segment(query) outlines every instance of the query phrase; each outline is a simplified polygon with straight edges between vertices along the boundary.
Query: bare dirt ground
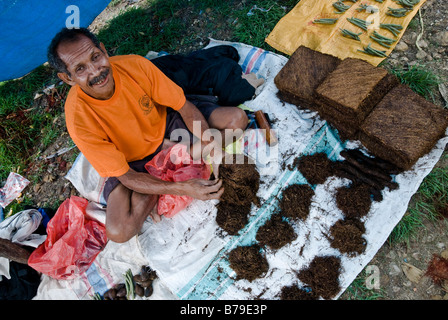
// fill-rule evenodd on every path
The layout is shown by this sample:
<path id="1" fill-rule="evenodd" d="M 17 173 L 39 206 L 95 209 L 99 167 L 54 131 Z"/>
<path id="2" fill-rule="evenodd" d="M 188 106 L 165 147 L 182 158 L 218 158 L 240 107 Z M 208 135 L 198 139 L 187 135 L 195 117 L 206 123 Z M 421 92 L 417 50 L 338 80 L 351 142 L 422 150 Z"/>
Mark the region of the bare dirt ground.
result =
<path id="1" fill-rule="evenodd" d="M 392 245 L 385 243 L 372 260 L 369 265 L 378 267 L 380 279 L 380 288 L 382 299 L 395 300 L 415 300 L 448 299 L 448 287 L 443 287 L 434 283 L 430 278 L 424 275 L 433 254 L 442 254 L 446 257 L 448 253 L 448 224 L 446 220 L 442 220 L 435 222 L 425 221 L 425 227 L 420 229 L 418 234 L 406 244 Z M 427 0 L 421 10 L 421 21 L 418 13 L 394 51 L 385 63 L 395 67 L 408 67 L 416 64 L 423 65 L 444 79 L 448 79 L 448 2 L 444 0 Z M 73 145 L 67 133 L 59 137 L 55 143 L 41 153 L 40 159 L 28 170 L 41 173 L 43 180 L 32 184 L 27 189 L 26 196 L 32 199 L 39 207 L 43 207 L 57 200 L 61 202 L 71 195 L 78 193 L 64 177 L 72 165 L 78 151 L 76 147 L 68 152 L 48 159 L 44 159 L 65 148 Z M 178 52 L 171 53 L 184 53 L 199 49 L 207 45 L 209 36 L 219 40 L 231 40 L 231 34 L 226 27 L 226 17 L 211 19 L 207 10 L 201 13 L 185 9 L 182 13 L 183 18 L 190 23 L 191 27 L 185 32 L 193 32 L 197 34 L 195 42 L 186 48 L 180 43 Z M 97 32 L 112 18 L 127 8 L 146 5 L 144 0 L 135 1 L 123 0 L 117 4 L 108 7 L 97 18 L 90 27 L 92 31 Z M 441 90 L 434 93 L 434 103 L 443 106 L 448 103 L 440 92 L 444 92 L 441 85 Z M 448 163 L 447 151 L 436 166 L 446 167 Z M 65 117 L 61 116 L 54 121 L 62 128 L 65 124 Z M 410 267 L 415 275 L 420 275 L 417 279 L 405 273 Z M 345 292 L 340 299 L 347 299 L 354 298 Z M 204 27 L 211 23 L 217 27 L 211 30 Z"/>

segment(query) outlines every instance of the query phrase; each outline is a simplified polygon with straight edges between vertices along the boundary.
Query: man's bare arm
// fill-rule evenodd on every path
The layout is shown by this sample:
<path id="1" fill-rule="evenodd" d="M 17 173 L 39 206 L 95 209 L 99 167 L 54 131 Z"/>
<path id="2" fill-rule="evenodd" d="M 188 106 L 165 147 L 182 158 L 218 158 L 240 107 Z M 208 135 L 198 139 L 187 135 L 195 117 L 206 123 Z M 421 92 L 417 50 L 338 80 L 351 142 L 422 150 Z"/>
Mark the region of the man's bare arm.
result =
<path id="1" fill-rule="evenodd" d="M 204 117 L 194 104 L 187 100 L 183 107 L 178 110 L 187 127 L 192 133 L 196 133 L 193 129 L 193 123 L 197 120 L 200 124 L 200 140 L 193 145 L 190 152 L 191 157 L 195 160 L 201 159 L 201 158 L 205 160 L 210 154 L 211 158 L 211 162 L 216 178 L 218 175 L 219 166 L 222 159 L 222 138 L 216 139 L 211 134 L 205 134 L 203 133 L 210 129 L 208 124 Z M 216 130 L 218 134 L 222 134 Z"/>
<path id="2" fill-rule="evenodd" d="M 194 104 L 187 100 L 182 108 L 178 110 L 188 129 L 194 134 L 193 125 L 194 121 L 199 121 L 200 123 L 200 127 L 201 131 L 200 132 L 201 136 L 198 136 L 199 139 L 202 140 L 203 134 L 208 128 L 209 130 L 209 126 L 207 122 L 202 114 L 197 108 Z"/>
<path id="3" fill-rule="evenodd" d="M 169 194 L 182 196 L 186 195 L 196 199 L 202 200 L 219 199 L 223 192 L 222 181 L 218 180 L 193 179 L 180 182 L 170 182 L 164 181 L 147 173 L 143 173 L 137 172 L 130 168 L 127 173 L 117 178 L 127 188 L 142 194 Z"/>

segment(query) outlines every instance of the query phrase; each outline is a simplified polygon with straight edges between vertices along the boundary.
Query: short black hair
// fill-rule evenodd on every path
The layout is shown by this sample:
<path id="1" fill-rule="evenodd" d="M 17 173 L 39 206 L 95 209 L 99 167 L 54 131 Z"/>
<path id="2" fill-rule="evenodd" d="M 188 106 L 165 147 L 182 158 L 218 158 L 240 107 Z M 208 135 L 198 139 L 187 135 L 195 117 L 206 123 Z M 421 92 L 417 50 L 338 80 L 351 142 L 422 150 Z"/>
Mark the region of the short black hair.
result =
<path id="1" fill-rule="evenodd" d="M 66 65 L 59 56 L 57 52 L 57 49 L 60 44 L 64 42 L 73 42 L 78 40 L 80 36 L 85 36 L 89 38 L 94 44 L 98 49 L 102 50 L 100 46 L 100 42 L 94 34 L 86 28 L 64 28 L 56 34 L 52 40 L 48 48 L 47 54 L 48 62 L 51 66 L 59 72 L 63 72 L 70 75 Z"/>

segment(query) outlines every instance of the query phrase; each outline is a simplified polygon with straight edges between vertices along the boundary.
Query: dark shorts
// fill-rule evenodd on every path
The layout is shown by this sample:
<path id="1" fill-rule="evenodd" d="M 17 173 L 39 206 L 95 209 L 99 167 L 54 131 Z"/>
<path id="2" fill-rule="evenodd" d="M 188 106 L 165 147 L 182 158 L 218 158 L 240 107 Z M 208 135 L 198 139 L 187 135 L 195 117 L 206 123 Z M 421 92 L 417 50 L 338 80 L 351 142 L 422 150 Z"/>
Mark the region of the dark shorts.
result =
<path id="1" fill-rule="evenodd" d="M 206 120 L 208 121 L 210 116 L 213 111 L 221 106 L 217 104 L 218 99 L 214 96 L 206 95 L 193 95 L 189 94 L 191 95 L 186 95 L 186 98 L 196 106 L 203 115 Z"/>
<path id="2" fill-rule="evenodd" d="M 187 127 L 179 113 L 171 108 L 167 108 L 167 115 L 164 139 L 169 139 L 173 141 L 180 142 L 182 141 L 182 135 L 174 134 L 173 139 L 171 139 L 172 133 L 177 129 L 183 129 L 182 134 L 188 134 L 189 141 L 193 141 L 196 139 L 191 132 L 188 131 Z M 201 112 L 207 121 L 213 111 L 220 106 L 216 103 L 217 99 L 213 96 L 187 95 L 187 99 L 193 103 Z M 129 167 L 138 172 L 147 172 L 144 165 L 149 161 L 163 149 L 161 144 L 154 153 L 140 160 L 129 162 Z M 121 182 L 115 177 L 109 177 L 106 181 L 103 191 L 103 195 L 106 202 L 107 203 L 108 198 L 113 189 Z"/>

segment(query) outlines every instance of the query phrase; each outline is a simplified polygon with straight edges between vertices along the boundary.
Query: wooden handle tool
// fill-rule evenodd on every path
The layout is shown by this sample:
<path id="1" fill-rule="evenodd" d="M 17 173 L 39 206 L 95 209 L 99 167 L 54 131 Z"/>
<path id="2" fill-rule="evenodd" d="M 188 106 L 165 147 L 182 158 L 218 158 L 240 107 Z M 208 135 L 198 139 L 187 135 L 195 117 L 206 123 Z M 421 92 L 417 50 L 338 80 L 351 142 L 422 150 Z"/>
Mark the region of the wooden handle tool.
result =
<path id="1" fill-rule="evenodd" d="M 271 127 L 263 112 L 260 110 L 255 112 L 255 118 L 259 128 L 264 129 L 266 139 L 269 145 L 272 146 L 276 145 L 278 142 L 278 140 L 275 134 L 271 129 Z"/>

